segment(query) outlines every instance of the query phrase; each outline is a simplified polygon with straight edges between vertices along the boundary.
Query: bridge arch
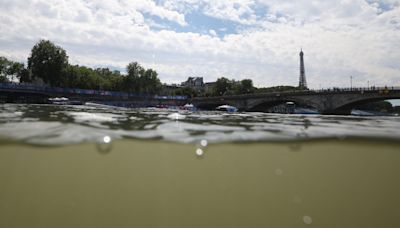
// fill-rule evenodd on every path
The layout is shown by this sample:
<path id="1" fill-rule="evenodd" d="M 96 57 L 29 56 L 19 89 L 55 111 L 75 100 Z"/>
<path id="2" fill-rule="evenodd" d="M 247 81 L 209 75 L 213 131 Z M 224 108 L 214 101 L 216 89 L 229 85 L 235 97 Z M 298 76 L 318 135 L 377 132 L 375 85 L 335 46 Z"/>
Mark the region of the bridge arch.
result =
<path id="1" fill-rule="evenodd" d="M 400 95 L 396 96 L 393 96 L 383 95 L 381 96 L 375 96 L 359 97 L 355 97 L 351 99 L 349 99 L 345 102 L 342 103 L 330 110 L 329 109 L 324 111 L 323 113 L 326 114 L 342 114 L 346 115 L 351 114 L 351 111 L 356 107 L 360 105 L 368 104 L 369 103 L 382 101 L 392 99 L 400 99 Z"/>
<path id="2" fill-rule="evenodd" d="M 293 102 L 297 105 L 301 105 L 303 106 L 315 108 L 315 109 L 320 110 L 320 104 L 316 103 L 311 100 L 306 99 L 299 97 L 279 97 L 281 98 L 269 99 L 261 99 L 253 102 L 247 106 L 247 110 L 250 111 L 259 111 L 263 112 L 269 109 L 279 105 L 284 104 L 288 102 Z"/>
<path id="3" fill-rule="evenodd" d="M 240 110 L 247 111 L 268 111 L 269 108 L 289 101 L 308 107 L 312 107 L 318 110 L 319 113 L 324 114 L 351 114 L 352 108 L 358 105 L 375 101 L 391 99 L 400 99 L 400 88 L 393 88 L 389 89 L 385 88 L 372 88 L 348 90 L 333 90 L 311 91 L 290 92 L 280 93 L 253 94 L 233 96 L 199 98 L 193 98 L 193 104 L 202 109 L 212 110 L 219 105 L 228 104 L 236 107 Z"/>

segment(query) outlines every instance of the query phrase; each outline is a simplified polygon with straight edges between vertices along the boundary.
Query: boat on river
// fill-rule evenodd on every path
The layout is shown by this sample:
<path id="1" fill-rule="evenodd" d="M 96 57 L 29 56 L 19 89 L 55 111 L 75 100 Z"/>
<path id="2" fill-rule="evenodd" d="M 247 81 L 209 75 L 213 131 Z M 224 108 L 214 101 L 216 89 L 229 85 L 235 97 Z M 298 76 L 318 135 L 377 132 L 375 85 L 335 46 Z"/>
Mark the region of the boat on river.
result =
<path id="1" fill-rule="evenodd" d="M 196 111 L 197 110 L 195 106 L 193 104 L 189 103 L 186 104 L 180 108 L 183 110 L 192 111 Z"/>
<path id="2" fill-rule="evenodd" d="M 218 106 L 216 109 L 216 110 L 221 111 L 225 111 L 231 113 L 239 111 L 237 110 L 239 109 L 233 106 L 227 105 L 220 105 L 222 106 Z"/>
<path id="3" fill-rule="evenodd" d="M 51 104 L 60 105 L 82 105 L 83 103 L 84 102 L 72 100 L 69 100 L 69 98 L 63 97 L 56 97 L 54 98 L 49 98 L 48 100 Z"/>

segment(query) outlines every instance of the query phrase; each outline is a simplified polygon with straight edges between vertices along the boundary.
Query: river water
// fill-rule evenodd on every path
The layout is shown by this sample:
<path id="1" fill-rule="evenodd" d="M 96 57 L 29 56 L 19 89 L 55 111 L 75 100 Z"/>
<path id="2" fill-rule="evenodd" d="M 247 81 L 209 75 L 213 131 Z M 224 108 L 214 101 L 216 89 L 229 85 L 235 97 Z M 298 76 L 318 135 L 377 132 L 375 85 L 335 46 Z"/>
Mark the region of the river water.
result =
<path id="1" fill-rule="evenodd" d="M 69 106 L 0 104 L 0 227 L 308 227 L 400 227 L 400 203 L 400 118 L 387 116 L 371 117 L 347 116 L 293 115 L 254 113 L 193 112 L 174 110 L 150 109 L 129 109 L 93 106 Z"/>

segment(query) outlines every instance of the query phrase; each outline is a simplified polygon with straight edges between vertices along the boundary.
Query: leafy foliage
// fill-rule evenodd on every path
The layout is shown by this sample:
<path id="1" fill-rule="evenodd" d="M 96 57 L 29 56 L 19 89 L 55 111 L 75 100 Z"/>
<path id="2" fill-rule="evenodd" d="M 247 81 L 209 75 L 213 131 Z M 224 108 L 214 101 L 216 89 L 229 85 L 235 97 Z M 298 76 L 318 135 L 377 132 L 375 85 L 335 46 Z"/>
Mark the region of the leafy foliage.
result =
<path id="1" fill-rule="evenodd" d="M 180 88 L 174 91 L 173 95 L 172 93 L 171 95 L 186 96 L 191 97 L 195 97 L 199 95 L 195 89 L 188 87 L 184 87 Z"/>
<path id="2" fill-rule="evenodd" d="M 55 45 L 51 42 L 47 40 L 40 40 L 32 49 L 30 57 L 28 59 L 28 68 L 31 72 L 33 78 L 41 78 L 44 82 L 49 84 L 52 86 L 62 86 L 62 77 L 63 73 L 68 66 L 68 57 L 65 50 L 60 47 Z"/>
<path id="3" fill-rule="evenodd" d="M 221 96 L 225 95 L 232 89 L 232 85 L 233 83 L 228 79 L 224 77 L 220 77 L 222 78 L 218 78 L 214 86 L 214 89 L 213 94 L 217 96 Z"/>
<path id="4" fill-rule="evenodd" d="M 21 82 L 24 82 L 29 81 L 29 72 L 25 67 L 23 63 L 15 62 L 11 61 L 4 57 L 0 57 L 0 82 L 7 82 L 9 77 L 13 82 L 15 78 L 20 79 Z"/>
<path id="5" fill-rule="evenodd" d="M 9 65 L 9 61 L 5 58 L 4 57 L 0 57 L 0 82 L 6 82 L 7 80 L 7 69 Z"/>
<path id="6" fill-rule="evenodd" d="M 158 77 L 158 73 L 152 69 L 146 69 L 136 62 L 129 63 L 126 68 L 127 74 L 122 74 L 118 71 L 113 71 L 108 68 L 101 68 L 93 69 L 85 66 L 71 65 L 68 62 L 68 55 L 64 49 L 47 40 L 41 40 L 35 44 L 28 59 L 28 66 L 26 69 L 24 64 L 10 61 L 3 57 L 0 58 L 0 81 L 6 81 L 9 76 L 18 78 L 22 82 L 29 82 L 34 81 L 39 78 L 45 83 L 51 86 L 75 88 L 100 90 L 121 91 L 136 93 L 142 93 L 155 94 L 161 92 L 163 87 Z M 260 92 L 254 87 L 251 79 L 246 79 L 239 81 L 232 80 L 222 77 L 217 80 L 212 89 L 207 91 L 206 94 L 187 87 L 169 90 L 170 95 L 186 95 L 192 97 L 200 95 L 214 96 L 233 95 Z"/>
<path id="7" fill-rule="evenodd" d="M 274 86 L 276 87 L 259 88 L 258 87 L 255 91 L 255 93 L 262 93 L 279 92 L 287 92 L 303 90 L 301 88 L 292 86 Z"/>
<path id="8" fill-rule="evenodd" d="M 126 91 L 134 92 L 149 93 L 156 93 L 160 91 L 162 86 L 161 82 L 158 78 L 158 76 L 157 72 L 151 69 L 144 69 L 141 65 L 136 62 L 132 62 L 128 64 L 127 69 L 128 74 L 124 82 L 124 87 Z"/>
<path id="9" fill-rule="evenodd" d="M 25 68 L 24 63 L 13 62 L 3 57 L 0 57 L 0 82 L 6 82 L 8 77 L 16 77 L 22 82 L 30 82 L 34 79 L 41 78 L 45 84 L 52 86 L 101 90 L 122 91 L 137 93 L 156 93 L 161 90 L 162 85 L 155 70 L 143 68 L 138 62 L 130 62 L 127 67 L 127 75 L 123 75 L 118 71 L 113 71 L 108 68 L 101 68 L 93 69 L 88 67 L 68 64 L 68 57 L 65 50 L 58 46 L 47 40 L 40 40 L 32 49 L 30 57 L 28 59 L 28 68 Z"/>
<path id="10" fill-rule="evenodd" d="M 237 83 L 234 83 L 233 89 L 234 87 L 235 94 L 249 94 L 254 93 L 255 89 L 253 85 L 253 83 L 251 79 L 245 79 Z"/>
<path id="11" fill-rule="evenodd" d="M 230 80 L 224 77 L 220 77 L 222 78 L 218 78 L 214 86 L 213 91 L 211 95 L 215 96 L 232 95 L 247 94 L 254 93 L 255 89 L 255 88 L 251 79 L 245 79 L 241 81 Z"/>

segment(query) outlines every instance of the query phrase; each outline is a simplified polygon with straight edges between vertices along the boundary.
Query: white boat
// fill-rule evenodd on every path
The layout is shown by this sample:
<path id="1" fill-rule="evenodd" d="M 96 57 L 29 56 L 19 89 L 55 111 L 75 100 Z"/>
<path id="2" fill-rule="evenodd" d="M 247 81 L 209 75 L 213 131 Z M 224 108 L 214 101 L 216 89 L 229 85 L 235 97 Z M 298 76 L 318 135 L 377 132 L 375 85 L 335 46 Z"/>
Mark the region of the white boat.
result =
<path id="1" fill-rule="evenodd" d="M 69 99 L 64 97 L 56 97 L 54 98 L 49 98 L 48 100 L 53 104 L 61 105 L 65 105 L 69 104 Z"/>
<path id="2" fill-rule="evenodd" d="M 237 112 L 238 110 L 236 107 L 228 105 L 220 105 L 222 106 L 218 106 L 216 109 L 216 110 L 230 112 L 230 113 L 233 112 Z"/>
<path id="3" fill-rule="evenodd" d="M 191 111 L 196 111 L 196 108 L 193 104 L 189 103 L 187 104 L 184 105 L 184 107 L 183 105 L 181 109 Z"/>
<path id="4" fill-rule="evenodd" d="M 85 102 L 84 105 L 86 106 L 100 108 L 104 108 L 108 109 L 113 108 L 117 108 L 117 106 L 106 105 L 104 104 L 92 102 Z"/>

